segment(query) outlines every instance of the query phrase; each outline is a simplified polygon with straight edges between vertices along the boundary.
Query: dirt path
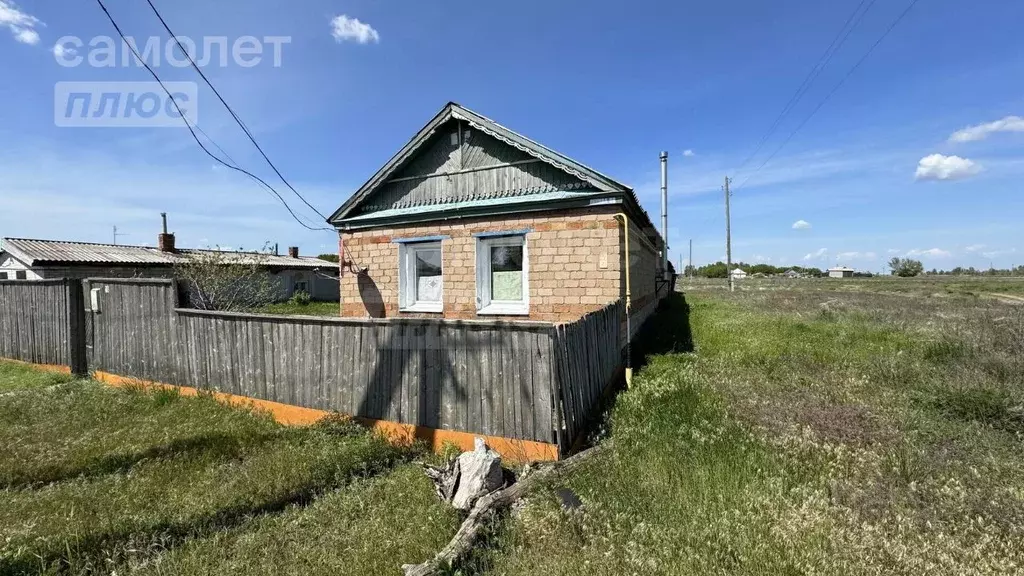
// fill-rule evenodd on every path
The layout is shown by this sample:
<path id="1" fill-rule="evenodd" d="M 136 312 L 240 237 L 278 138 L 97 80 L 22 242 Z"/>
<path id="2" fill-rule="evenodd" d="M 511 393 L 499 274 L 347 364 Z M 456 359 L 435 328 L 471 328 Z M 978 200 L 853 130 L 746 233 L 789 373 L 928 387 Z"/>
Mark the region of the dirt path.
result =
<path id="1" fill-rule="evenodd" d="M 1002 302 L 1012 304 L 1024 304 L 1024 296 L 1015 295 L 1002 293 L 991 293 L 990 296 L 999 300 Z"/>

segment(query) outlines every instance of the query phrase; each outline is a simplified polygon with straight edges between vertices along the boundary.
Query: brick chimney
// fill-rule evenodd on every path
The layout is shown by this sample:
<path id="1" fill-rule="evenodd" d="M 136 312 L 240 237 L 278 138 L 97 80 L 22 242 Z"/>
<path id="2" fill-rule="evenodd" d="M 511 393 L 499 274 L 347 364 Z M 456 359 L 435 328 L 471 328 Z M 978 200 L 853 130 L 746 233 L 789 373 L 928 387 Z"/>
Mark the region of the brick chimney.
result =
<path id="1" fill-rule="evenodd" d="M 288 256 L 291 258 L 299 258 L 299 248 L 294 246 L 288 248 Z"/>
<path id="2" fill-rule="evenodd" d="M 175 235 L 167 232 L 167 222 L 166 213 L 161 213 L 162 221 L 162 232 L 158 236 L 158 249 L 162 252 L 166 252 L 171 253 L 176 252 L 175 243 Z"/>

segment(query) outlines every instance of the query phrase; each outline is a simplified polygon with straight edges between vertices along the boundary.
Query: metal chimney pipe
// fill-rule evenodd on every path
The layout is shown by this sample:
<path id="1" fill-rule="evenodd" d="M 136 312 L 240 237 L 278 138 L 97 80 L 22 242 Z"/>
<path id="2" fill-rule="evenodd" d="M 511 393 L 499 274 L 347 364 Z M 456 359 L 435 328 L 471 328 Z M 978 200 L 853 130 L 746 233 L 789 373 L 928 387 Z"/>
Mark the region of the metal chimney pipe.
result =
<path id="1" fill-rule="evenodd" d="M 664 275 L 667 275 L 668 269 L 668 258 L 667 254 L 668 246 L 668 216 L 667 212 L 668 208 L 668 152 L 663 150 L 660 154 L 661 172 L 661 208 L 662 240 L 663 240 L 661 269 Z"/>
<path id="2" fill-rule="evenodd" d="M 167 222 L 167 216 L 166 212 L 161 212 L 162 224 L 162 231 L 163 235 L 168 233 Z"/>

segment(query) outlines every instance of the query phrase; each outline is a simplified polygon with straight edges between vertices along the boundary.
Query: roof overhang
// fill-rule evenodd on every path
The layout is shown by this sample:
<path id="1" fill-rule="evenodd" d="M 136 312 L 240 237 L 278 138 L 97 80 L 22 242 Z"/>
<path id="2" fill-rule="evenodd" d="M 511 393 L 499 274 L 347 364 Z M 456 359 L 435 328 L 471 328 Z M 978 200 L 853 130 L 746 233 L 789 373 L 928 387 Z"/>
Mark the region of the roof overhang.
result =
<path id="1" fill-rule="evenodd" d="M 402 209 L 388 210 L 363 215 L 340 221 L 337 225 L 340 231 L 353 231 L 384 227 L 390 227 L 461 219 L 511 215 L 527 212 L 537 212 L 583 208 L 606 205 L 614 205 L 623 203 L 624 197 L 621 193 L 582 193 L 556 192 L 538 194 L 515 198 L 506 198 Z"/>

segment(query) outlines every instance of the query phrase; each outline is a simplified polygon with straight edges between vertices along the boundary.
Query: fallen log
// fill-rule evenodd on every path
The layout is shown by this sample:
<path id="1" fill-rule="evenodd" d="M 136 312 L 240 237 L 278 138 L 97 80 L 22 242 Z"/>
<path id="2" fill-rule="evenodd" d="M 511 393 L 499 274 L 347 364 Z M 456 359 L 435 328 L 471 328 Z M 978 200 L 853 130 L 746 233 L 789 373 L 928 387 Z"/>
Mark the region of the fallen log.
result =
<path id="1" fill-rule="evenodd" d="M 539 485 L 558 475 L 571 472 L 593 456 L 611 448 L 612 440 L 603 443 L 564 460 L 543 464 L 528 473 L 524 473 L 517 482 L 507 487 L 490 493 L 478 499 L 452 540 L 436 555 L 430 560 L 417 565 L 407 564 L 402 566 L 405 576 L 431 576 L 443 573 L 452 567 L 468 553 L 483 531 L 487 521 L 492 515 L 509 507 Z"/>

